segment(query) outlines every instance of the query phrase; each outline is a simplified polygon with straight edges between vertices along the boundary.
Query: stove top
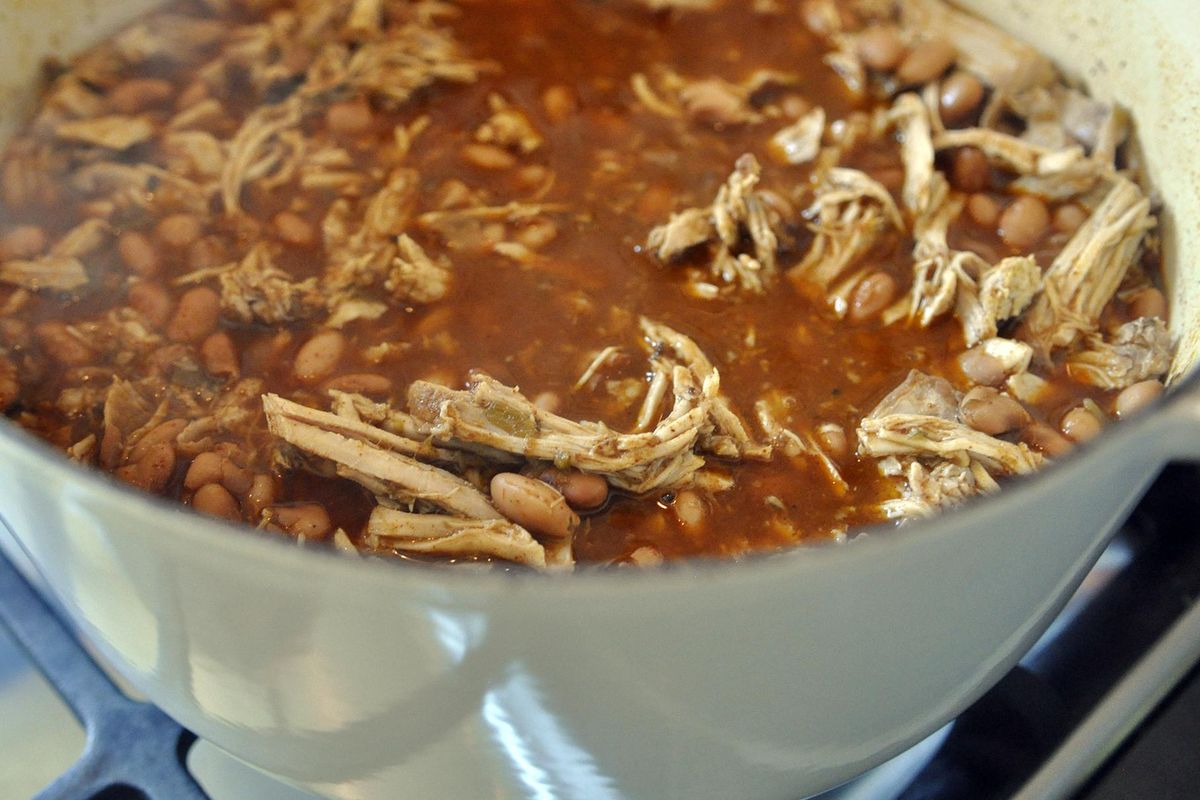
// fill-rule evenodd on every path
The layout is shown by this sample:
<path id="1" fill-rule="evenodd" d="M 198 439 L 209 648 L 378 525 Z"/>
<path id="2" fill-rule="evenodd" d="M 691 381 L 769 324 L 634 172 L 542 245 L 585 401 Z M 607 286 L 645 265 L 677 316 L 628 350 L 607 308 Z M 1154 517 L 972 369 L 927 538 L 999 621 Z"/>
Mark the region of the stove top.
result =
<path id="1" fill-rule="evenodd" d="M 1162 474 L 1054 625 L 1012 672 L 955 721 L 905 753 L 819 800 L 986 800 L 990 798 L 1104 800 L 1133 797 L 1194 798 L 1200 785 L 1200 679 L 1200 552 L 1200 468 L 1175 465 Z M 183 730 L 158 709 L 129 697 L 96 665 L 10 564 L 0 559 L 0 797 L 46 800 L 182 800 L 258 798 L 262 800 L 313 800 L 311 795 L 283 785 Z"/>

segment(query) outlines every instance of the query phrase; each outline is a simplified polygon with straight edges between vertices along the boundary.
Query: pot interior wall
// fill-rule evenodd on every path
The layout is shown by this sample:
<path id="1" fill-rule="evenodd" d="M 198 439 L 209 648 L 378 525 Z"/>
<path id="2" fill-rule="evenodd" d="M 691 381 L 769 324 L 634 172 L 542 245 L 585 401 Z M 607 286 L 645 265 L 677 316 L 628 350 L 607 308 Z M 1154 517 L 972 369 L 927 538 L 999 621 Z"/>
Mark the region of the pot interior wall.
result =
<path id="1" fill-rule="evenodd" d="M 962 0 L 961 5 L 993 21 L 1048 53 L 1099 97 L 1128 106 L 1137 122 L 1138 139 L 1152 183 L 1167 203 L 1160 219 L 1166 275 L 1172 306 L 1171 326 L 1181 345 L 1172 378 L 1190 370 L 1200 355 L 1200 280 L 1184 278 L 1186 271 L 1200 269 L 1200 151 L 1193 146 L 1200 129 L 1200 51 L 1195 46 L 1200 24 L 1200 6 L 1193 0 L 1097 0 L 1087 3 L 1064 0 Z M 75 53 L 113 31 L 146 10 L 160 4 L 159 0 L 10 0 L 0 6 L 0 144 L 8 140 L 33 108 L 43 62 L 47 59 Z"/>

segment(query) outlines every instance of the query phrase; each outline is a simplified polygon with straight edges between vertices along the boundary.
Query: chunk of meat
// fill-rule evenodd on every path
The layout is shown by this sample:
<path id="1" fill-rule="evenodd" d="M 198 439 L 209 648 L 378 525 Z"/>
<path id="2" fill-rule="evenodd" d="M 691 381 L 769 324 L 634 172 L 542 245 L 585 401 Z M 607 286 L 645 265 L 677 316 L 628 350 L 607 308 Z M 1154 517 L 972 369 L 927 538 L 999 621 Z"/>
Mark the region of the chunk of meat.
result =
<path id="1" fill-rule="evenodd" d="M 297 156 L 304 140 L 297 129 L 303 116 L 303 108 L 297 95 L 281 103 L 259 107 L 251 112 L 229 143 L 228 157 L 224 164 L 220 178 L 221 196 L 226 213 L 231 216 L 242 214 L 241 201 L 242 193 L 248 184 L 265 177 L 284 167 Z"/>
<path id="2" fill-rule="evenodd" d="M 979 469 L 951 462 L 939 462 L 931 468 L 913 459 L 903 470 L 904 483 L 901 497 L 884 501 L 881 505 L 886 516 L 891 519 L 901 519 L 931 516 L 944 509 L 958 505 L 982 490 L 977 477 Z"/>
<path id="3" fill-rule="evenodd" d="M 682 365 L 689 371 L 699 385 L 704 386 L 715 383 L 718 389 L 712 392 L 709 405 L 713 431 L 702 436 L 701 448 L 725 458 L 769 460 L 772 454 L 772 447 L 754 442 L 745 424 L 733 409 L 729 400 L 719 392 L 719 372 L 708 357 L 694 340 L 663 324 L 642 317 L 640 326 L 647 342 L 651 347 L 651 364 L 655 373 L 673 373 L 677 366 Z"/>
<path id="4" fill-rule="evenodd" d="M 1044 290 L 1023 319 L 1022 338 L 1033 346 L 1044 358 L 1053 350 L 1069 346 L 1096 329 L 1101 312 L 1111 299 L 1137 258 L 1144 235 L 1157 224 L 1150 212 L 1150 201 L 1134 183 L 1124 178 L 1118 178 L 1104 199 L 1086 223 L 1080 227 L 1056 258 L 1044 276 Z"/>
<path id="5" fill-rule="evenodd" d="M 699 122 L 722 126 L 735 125 L 757 122 L 762 118 L 750 105 L 750 94 L 747 89 L 718 78 L 710 78 L 689 82 L 678 90 L 678 96 L 685 112 L 689 117 Z"/>
<path id="6" fill-rule="evenodd" d="M 524 112 L 512 105 L 501 96 L 494 93 L 489 96 L 488 101 L 492 114 L 490 118 L 475 131 L 475 138 L 478 142 L 495 144 L 526 154 L 534 152 L 542 146 L 544 139 Z"/>
<path id="7" fill-rule="evenodd" d="M 941 458 L 961 463 L 974 460 L 983 464 L 988 471 L 1003 474 L 1024 474 L 1036 470 L 1044 460 L 1041 455 L 1031 450 L 1023 443 L 1014 444 L 976 431 L 960 423 L 936 417 L 904 414 L 894 414 L 881 417 L 863 419 L 858 431 L 861 455 L 880 458 L 896 455 Z"/>
<path id="8" fill-rule="evenodd" d="M 99 147 L 115 151 L 123 151 L 152 139 L 157 131 L 151 121 L 143 117 L 133 117 L 115 115 L 63 122 L 56 129 L 56 134 L 61 140 Z"/>
<path id="9" fill-rule="evenodd" d="M 437 82 L 474 83 L 488 65 L 468 58 L 450 32 L 418 22 L 391 27 L 386 37 L 367 40 L 355 49 L 332 45 L 326 47 L 310 70 L 301 93 L 313 98 L 347 91 L 361 93 L 390 108 L 398 108 L 409 101 L 415 93 Z"/>
<path id="10" fill-rule="evenodd" d="M 654 228 L 648 236 L 647 245 L 661 261 L 669 261 L 686 251 L 703 244 L 714 243 L 716 247 L 710 268 L 714 278 L 753 293 L 762 293 L 777 273 L 777 257 L 782 230 L 782 220 L 763 193 L 755 189 L 761 178 L 761 167 L 754 155 L 746 154 L 738 159 L 734 170 L 709 207 L 689 209 L 674 215 L 667 224 Z M 754 254 L 737 252 L 744 234 L 750 238 Z"/>
<path id="11" fill-rule="evenodd" d="M 299 282 L 275 265 L 271 244 L 262 242 L 251 249 L 239 264 L 231 265 L 219 274 L 222 309 L 227 316 L 244 323 L 259 322 L 274 324 L 311 318 L 324 308 L 325 300 L 314 277 Z"/>
<path id="12" fill-rule="evenodd" d="M 434 438 L 448 447 L 500 452 L 527 459 L 553 462 L 559 469 L 573 468 L 604 475 L 610 484 L 636 494 L 689 486 L 706 461 L 695 452 L 696 447 L 728 458 L 769 458 L 770 448 L 754 442 L 743 424 L 719 392 L 719 374 L 692 340 L 662 325 L 643 320 L 643 329 L 652 348 L 652 368 L 666 376 L 658 385 L 670 388 L 674 399 L 670 410 L 646 433 L 618 434 L 600 422 L 576 422 L 543 410 L 519 392 L 477 372 L 465 392 L 418 381 L 410 387 L 408 398 L 410 415 L 429 426 Z M 652 419 L 657 409 L 652 404 L 643 416 Z"/>
<path id="13" fill-rule="evenodd" d="M 268 394 L 261 399 L 271 433 L 305 453 L 333 462 L 341 474 L 365 485 L 370 490 L 384 494 L 402 503 L 424 502 L 458 515 L 474 519 L 497 519 L 501 518 L 486 496 L 469 483 L 449 472 L 421 462 L 406 454 L 412 448 L 400 438 L 385 431 L 326 412 L 312 410 L 273 394 Z"/>
<path id="14" fill-rule="evenodd" d="M 1143 317 L 1120 326 L 1109 342 L 1096 333 L 1088 336 L 1086 349 L 1072 354 L 1068 357 L 1066 367 L 1068 375 L 1075 381 L 1109 390 L 1119 390 L 1149 379 L 1161 377 L 1170 369 L 1174 349 L 1172 338 L 1164 321 L 1158 318 Z"/>
<path id="15" fill-rule="evenodd" d="M 979 77 L 990 86 L 1007 93 L 1018 93 L 1031 87 L 1049 84 L 1056 79 L 1056 73 L 1050 61 L 1031 46 L 1009 35 L 990 23 L 965 13 L 941 0 L 903 0 L 898 4 L 902 27 L 914 35 L 942 38 L 952 44 L 959 55 L 959 65 Z"/>
<path id="16" fill-rule="evenodd" d="M 945 178 L 934 169 L 934 152 L 932 125 L 929 112 L 924 102 L 915 93 L 905 93 L 897 98 L 888 114 L 890 122 L 899 130 L 901 138 L 901 155 L 905 169 L 905 179 L 902 193 L 905 207 L 916 216 L 928 215 L 945 193 L 944 187 L 937 184 L 945 182 Z"/>
<path id="17" fill-rule="evenodd" d="M 448 293 L 452 277 L 452 271 L 448 261 L 443 258 L 435 261 L 409 236 L 403 235 L 398 238 L 398 252 L 384 286 L 397 301 L 427 304 L 441 299 Z"/>
<path id="18" fill-rule="evenodd" d="M 660 261 L 668 262 L 680 256 L 693 248 L 710 242 L 716 238 L 716 231 L 710 208 L 690 208 L 672 215 L 667 223 L 652 230 L 647 243 Z"/>
<path id="19" fill-rule="evenodd" d="M 548 567 L 546 548 L 525 529 L 509 521 L 468 519 L 439 515 L 409 513 L 378 505 L 372 513 L 367 526 L 367 546 L 373 550 L 393 550 L 452 558 L 458 557 L 499 559 L 541 569 Z"/>
<path id="20" fill-rule="evenodd" d="M 957 421 L 961 397 L 951 384 L 943 378 L 928 375 L 916 370 L 911 370 L 903 382 L 882 399 L 870 413 L 869 417 L 878 418 L 892 415 L 929 416 L 951 421 Z"/>
<path id="21" fill-rule="evenodd" d="M 79 259 L 67 256 L 47 255 L 33 260 L 12 260 L 0 264 L 0 282 L 11 284 L 34 292 L 45 290 L 69 292 L 87 285 L 89 280 L 85 267 Z"/>
<path id="22" fill-rule="evenodd" d="M 979 432 L 962 423 L 959 418 L 961 398 L 945 380 L 926 375 L 913 370 L 900 386 L 883 399 L 875 409 L 861 421 L 858 432 L 860 454 L 877 458 L 895 456 L 950 461 L 966 467 L 977 461 L 990 473 L 1021 474 L 1033 471 L 1042 463 L 1042 457 L 1023 444 L 1014 444 Z"/>
<path id="23" fill-rule="evenodd" d="M 459 442 L 483 446 L 522 457 L 553 462 L 560 469 L 572 467 L 589 472 L 604 474 L 611 484 L 638 495 L 686 483 L 705 462 L 693 453 L 693 447 L 708 424 L 708 398 L 716 389 L 711 382 L 705 393 L 691 381 L 690 374 L 681 368 L 675 376 L 676 407 L 650 434 L 618 434 L 601 423 L 572 421 L 539 409 L 520 393 L 484 375 L 474 374 L 467 391 L 457 391 L 419 381 L 409 388 L 410 413 L 431 425 L 435 436 L 457 447 Z"/>
<path id="24" fill-rule="evenodd" d="M 757 71 L 741 82 L 734 83 L 720 77 L 688 78 L 665 66 L 659 66 L 648 76 L 644 73 L 636 73 L 631 80 L 631 86 L 641 105 L 654 114 L 673 119 L 686 118 L 699 123 L 719 128 L 760 123 L 767 117 L 754 106 L 753 97 L 769 84 L 794 84 L 796 77 L 767 70 Z"/>
<path id="25" fill-rule="evenodd" d="M 851 168 L 837 167 L 827 171 L 817 188 L 814 202 L 805 213 L 815 238 L 805 258 L 792 270 L 792 274 L 826 288 L 847 270 L 876 243 L 879 236 L 890 226 L 898 230 L 904 230 L 903 218 L 886 188 L 865 173 Z"/>
<path id="26" fill-rule="evenodd" d="M 945 180 L 932 183 L 936 193 L 925 213 L 918 215 L 914 223 L 913 280 L 908 299 L 908 316 L 925 328 L 941 315 L 955 308 L 958 301 L 961 285 L 971 283 L 986 267 L 986 263 L 973 252 L 951 250 L 948 241 L 949 226 L 961 214 L 964 200 L 959 194 L 949 194 Z"/>
<path id="27" fill-rule="evenodd" d="M 9 283 L 31 291 L 47 290 L 69 292 L 87 285 L 90 281 L 86 267 L 82 259 L 102 248 L 111 239 L 112 231 L 108 223 L 102 220 L 93 219 L 82 222 L 62 236 L 45 255 L 31 259 L 16 259 L 0 263 L 0 282 Z"/>
<path id="28" fill-rule="evenodd" d="M 1042 273 L 1035 260 L 1027 255 L 1005 258 L 996 265 L 986 268 L 977 286 L 968 278 L 963 279 L 959 292 L 956 312 L 963 326 L 965 342 L 968 347 L 996 336 L 1000 323 L 1018 316 L 1027 309 L 1042 289 Z"/>
<path id="29" fill-rule="evenodd" d="M 772 136 L 770 144 L 773 154 L 781 160 L 791 165 L 801 165 L 813 161 L 819 153 L 826 124 L 826 113 L 824 108 L 817 107 L 804 115 L 795 122 L 778 131 Z"/>
<path id="30" fill-rule="evenodd" d="M 977 148 L 995 165 L 1018 175 L 1013 185 L 1017 190 L 1055 200 L 1063 200 L 1090 192 L 1103 180 L 1114 176 L 1112 166 L 1096 159 L 1087 157 L 1079 146 L 1070 145 L 1058 150 L 991 129 L 977 127 L 940 132 L 932 140 L 937 151 L 965 147 Z"/>
<path id="31" fill-rule="evenodd" d="M 228 23 L 213 19 L 205 19 L 182 14 L 162 14 L 138 23 L 119 34 L 114 41 L 115 52 L 128 64 L 134 65 L 157 59 L 169 63 L 183 63 L 195 59 L 201 52 L 211 47 L 227 34 Z"/>
<path id="32" fill-rule="evenodd" d="M 147 427 L 155 415 L 155 407 L 130 381 L 117 379 L 113 382 L 106 393 L 103 411 L 103 433 L 100 445 L 100 464 L 108 470 L 123 465 L 126 449 L 135 442 L 135 433 Z"/>

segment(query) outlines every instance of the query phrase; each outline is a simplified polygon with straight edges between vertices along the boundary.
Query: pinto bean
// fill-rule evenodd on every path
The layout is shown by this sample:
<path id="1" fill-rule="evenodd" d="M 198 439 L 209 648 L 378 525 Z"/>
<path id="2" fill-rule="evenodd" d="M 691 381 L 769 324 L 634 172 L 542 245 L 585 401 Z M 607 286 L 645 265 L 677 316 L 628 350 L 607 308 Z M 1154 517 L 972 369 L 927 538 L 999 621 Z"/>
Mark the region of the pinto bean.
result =
<path id="1" fill-rule="evenodd" d="M 0 354 L 0 412 L 7 410 L 19 397 L 21 387 L 16 367 L 9 358 Z"/>
<path id="2" fill-rule="evenodd" d="M 955 151 L 951 160 L 951 182 L 954 187 L 962 191 L 976 193 L 981 192 L 989 186 L 991 173 L 989 161 L 981 149 L 973 147 L 962 147 Z"/>
<path id="3" fill-rule="evenodd" d="M 166 486 L 174 472 L 176 461 L 176 455 L 173 443 L 161 442 L 146 449 L 139 460 L 116 471 L 117 476 L 134 486 L 153 493 L 161 492 Z"/>
<path id="4" fill-rule="evenodd" d="M 1072 442 L 1055 429 L 1042 423 L 1034 423 L 1025 429 L 1022 434 L 1022 441 L 1040 451 L 1050 458 L 1058 458 L 1068 453 L 1074 446 Z"/>
<path id="5" fill-rule="evenodd" d="M 171 419 L 161 423 L 146 433 L 129 452 L 129 461 L 134 462 L 140 461 L 144 457 L 151 447 L 164 443 L 174 445 L 180 433 L 187 427 L 188 423 L 187 419 Z"/>
<path id="6" fill-rule="evenodd" d="M 30 346 L 32 341 L 32 334 L 29 324 L 24 320 L 8 317 L 9 318 L 0 317 L 0 341 L 5 341 L 10 348 L 26 348 Z"/>
<path id="7" fill-rule="evenodd" d="M 984 87 L 981 81 L 971 73 L 959 70 L 953 73 L 942 83 L 939 99 L 939 108 L 944 121 L 950 126 L 966 121 L 979 106 L 983 99 Z"/>
<path id="8" fill-rule="evenodd" d="M 609 495 L 609 487 L 607 481 L 601 476 L 585 473 L 570 473 L 564 477 L 560 483 L 560 488 L 567 501 L 573 508 L 583 510 L 592 510 L 600 508 L 607 502 Z"/>
<path id="9" fill-rule="evenodd" d="M 841 12 L 839 8 L 833 4 L 822 2 L 818 0 L 805 0 L 801 8 L 801 14 L 806 26 L 814 33 L 821 36 L 826 36 L 836 32 L 840 26 Z"/>
<path id="10" fill-rule="evenodd" d="M 222 475 L 222 465 L 225 458 L 218 453 L 210 451 L 196 455 L 189 467 L 184 479 L 184 486 L 189 490 L 195 491 L 205 485 L 220 482 Z"/>
<path id="11" fill-rule="evenodd" d="M 822 448 L 829 457 L 838 462 L 844 461 L 850 456 L 850 444 L 845 430 L 842 426 L 832 423 L 818 427 L 817 436 Z"/>
<path id="12" fill-rule="evenodd" d="M 242 496 L 246 495 L 253 486 L 254 474 L 249 470 L 239 466 L 231 460 L 227 458 L 223 464 L 221 481 L 222 485 L 235 495 Z"/>
<path id="13" fill-rule="evenodd" d="M 864 278 L 857 286 L 852 294 L 848 314 L 850 321 L 861 322 L 874 318 L 884 311 L 895 299 L 898 287 L 895 280 L 890 274 L 883 272 L 875 272 Z"/>
<path id="14" fill-rule="evenodd" d="M 937 78 L 957 61 L 957 51 L 949 41 L 939 38 L 934 38 L 922 42 L 913 47 L 897 68 L 896 75 L 899 81 L 904 85 L 925 84 Z"/>
<path id="15" fill-rule="evenodd" d="M 200 346 L 200 355 L 206 371 L 211 375 L 225 377 L 237 377 L 240 372 L 238 354 L 234 343 L 229 334 L 223 331 L 218 331 L 209 335 Z"/>
<path id="16" fill-rule="evenodd" d="M 341 332 L 334 330 L 322 330 L 314 335 L 300 347 L 293 362 L 293 373 L 297 380 L 310 385 L 317 384 L 329 377 L 337 368 L 347 348 L 347 340 Z"/>
<path id="17" fill-rule="evenodd" d="M 195 342 L 201 340 L 215 330 L 218 323 L 220 312 L 220 297 L 213 289 L 206 287 L 196 287 L 184 293 L 166 330 L 166 334 L 169 339 L 176 342 Z"/>
<path id="18" fill-rule="evenodd" d="M 152 327 L 161 328 L 166 325 L 172 314 L 172 299 L 166 289 L 160 284 L 153 282 L 141 281 L 132 285 L 128 290 L 127 299 L 130 306 L 141 314 Z"/>
<path id="19" fill-rule="evenodd" d="M 558 490 L 573 509 L 587 511 L 600 508 L 607 502 L 609 494 L 609 486 L 604 478 L 595 474 L 573 471 L 548 470 L 539 476 L 541 480 Z"/>
<path id="20" fill-rule="evenodd" d="M 20 225 L 13 228 L 0 238 L 0 260 L 15 259 L 29 259 L 43 252 L 48 244 L 48 238 L 45 232 L 41 227 L 34 225 Z"/>
<path id="21" fill-rule="evenodd" d="M 159 241 L 168 246 L 181 249 L 189 247 L 200 240 L 204 232 L 204 225 L 200 218 L 193 214 L 177 213 L 165 217 L 156 225 L 155 234 Z"/>
<path id="22" fill-rule="evenodd" d="M 556 413 L 562 407 L 562 398 L 555 392 L 546 391 L 539 394 L 533 399 L 534 406 L 543 411 L 551 413 Z"/>
<path id="23" fill-rule="evenodd" d="M 66 324 L 60 321 L 54 320 L 36 325 L 34 335 L 45 352 L 56 361 L 67 366 L 83 366 L 92 362 L 94 356 L 93 351 L 70 331 Z"/>
<path id="24" fill-rule="evenodd" d="M 678 493 L 671 507 L 678 522 L 686 529 L 697 529 L 703 525 L 708 513 L 707 508 L 702 498 L 697 492 L 690 490 L 683 490 Z"/>
<path id="25" fill-rule="evenodd" d="M 1044 203 L 1035 196 L 1024 195 L 1018 198 L 1005 209 L 999 220 L 999 233 L 1002 240 L 1011 248 L 1017 251 L 1027 251 L 1040 239 L 1050 222 L 1049 213 Z"/>
<path id="26" fill-rule="evenodd" d="M 126 231 L 120 235 L 117 244 L 118 253 L 126 267 L 133 273 L 142 277 L 152 277 L 157 274 L 161 266 L 161 260 L 158 253 L 153 244 L 145 235 L 135 231 Z"/>
<path id="27" fill-rule="evenodd" d="M 1052 222 L 1054 229 L 1062 233 L 1072 234 L 1087 220 L 1087 213 L 1076 204 L 1066 204 L 1058 207 L 1054 212 Z"/>
<path id="28" fill-rule="evenodd" d="M 192 107 L 209 98 L 211 93 L 208 84 L 202 79 L 198 78 L 189 84 L 177 97 L 175 106 L 177 111 L 182 111 Z"/>
<path id="29" fill-rule="evenodd" d="M 571 509 L 562 493 L 545 483 L 516 473 L 501 473 L 493 477 L 491 484 L 492 499 L 498 511 L 509 519 L 533 532 L 560 538 L 567 538 L 579 524 L 579 518 Z"/>
<path id="30" fill-rule="evenodd" d="M 328 109 L 326 115 L 326 121 L 329 128 L 334 135 L 342 137 L 355 137 L 363 135 L 374 126 L 374 115 L 369 105 L 361 99 L 333 103 Z"/>
<path id="31" fill-rule="evenodd" d="M 628 563 L 641 567 L 648 567 L 659 566 L 664 562 L 664 558 L 661 552 L 653 546 L 646 545 L 637 548 L 628 556 Z"/>
<path id="32" fill-rule="evenodd" d="M 975 384 L 985 386 L 997 386 L 1007 378 L 1007 373 L 1002 362 L 986 352 L 982 347 L 976 347 L 962 353 L 958 359 L 959 366 L 965 376 Z"/>
<path id="33" fill-rule="evenodd" d="M 109 95 L 109 101 L 114 110 L 122 114 L 130 115 L 139 113 L 164 102 L 174 93 L 174 88 L 169 81 L 155 78 L 134 78 L 125 81 L 113 88 Z"/>
<path id="34" fill-rule="evenodd" d="M 970 390 L 964 397 L 961 404 L 961 412 L 964 423 L 985 434 L 996 436 L 1021 428 L 1030 423 L 1031 417 L 1022 405 L 1011 397 L 990 387 L 979 386 Z"/>
<path id="35" fill-rule="evenodd" d="M 335 377 L 323 383 L 324 390 L 331 390 L 374 397 L 387 397 L 392 393 L 393 385 L 391 380 L 383 376 L 370 373 L 355 373 Z"/>
<path id="36" fill-rule="evenodd" d="M 1149 317 L 1155 317 L 1166 320 L 1168 313 L 1168 305 L 1165 295 L 1158 288 L 1148 287 L 1137 292 L 1129 298 L 1129 310 L 1134 318 Z"/>
<path id="37" fill-rule="evenodd" d="M 217 483 L 209 483 L 199 488 L 192 497 L 192 507 L 199 512 L 233 521 L 240 521 L 242 517 L 238 502 L 229 491 Z"/>
<path id="38" fill-rule="evenodd" d="M 555 84 L 549 87 L 542 93 L 542 104 L 547 116 L 552 123 L 557 124 L 567 120 L 577 109 L 577 103 L 572 89 L 567 86 Z"/>
<path id="39" fill-rule="evenodd" d="M 518 169 L 514 176 L 516 183 L 523 188 L 529 191 L 537 190 L 545 186 L 553 173 L 545 166 L 540 164 L 529 164 Z"/>
<path id="40" fill-rule="evenodd" d="M 1114 408 L 1118 418 L 1124 419 L 1141 411 L 1155 401 L 1164 392 L 1164 386 L 1159 380 L 1146 380 L 1127 387 L 1118 394 L 1114 402 Z"/>
<path id="41" fill-rule="evenodd" d="M 225 245 L 221 238 L 217 236 L 206 236 L 192 243 L 187 249 L 187 260 L 189 268 L 193 270 L 202 270 L 220 266 L 228 261 Z"/>
<path id="42" fill-rule="evenodd" d="M 304 503 L 292 505 L 271 507 L 272 518 L 290 534 L 309 540 L 323 540 L 333 533 L 333 526 L 327 511 L 322 505 L 315 503 Z"/>
<path id="43" fill-rule="evenodd" d="M 111 219 L 116 210 L 115 204 L 110 200 L 100 199 L 85 202 L 80 205 L 80 211 L 86 217 L 106 220 Z"/>
<path id="44" fill-rule="evenodd" d="M 260 473 L 252 476 L 251 485 L 246 494 L 245 499 L 246 511 L 250 519 L 256 520 L 262 515 L 262 511 L 277 501 L 278 493 L 275 481 L 270 475 Z"/>
<path id="45" fill-rule="evenodd" d="M 1092 439 L 1102 431 L 1103 423 L 1096 415 L 1083 406 L 1079 406 L 1068 411 L 1064 416 L 1060 424 L 1061 431 L 1070 439 L 1076 442 L 1081 443 Z"/>
<path id="46" fill-rule="evenodd" d="M 285 243 L 299 247 L 306 247 L 312 245 L 316 240 L 316 234 L 312 225 L 302 217 L 290 211 L 284 211 L 276 215 L 273 221 L 277 235 Z"/>
<path id="47" fill-rule="evenodd" d="M 558 228 L 556 224 L 549 220 L 539 218 L 532 220 L 519 229 L 515 235 L 515 240 L 532 250 L 539 250 L 553 241 L 558 235 Z"/>
<path id="48" fill-rule="evenodd" d="M 968 198 L 966 210 L 970 218 L 977 224 L 986 228 L 994 228 L 999 220 L 1001 211 L 998 203 L 989 195 L 981 193 L 975 193 Z"/>
<path id="49" fill-rule="evenodd" d="M 896 28 L 889 25 L 872 25 L 859 35 L 857 43 L 858 54 L 862 61 L 869 69 L 884 72 L 892 72 L 907 55 L 907 50 Z"/>
<path id="50" fill-rule="evenodd" d="M 473 142 L 462 147 L 461 156 L 467 163 L 480 169 L 493 170 L 505 170 L 514 167 L 517 162 L 516 157 L 508 151 L 495 145 Z"/>

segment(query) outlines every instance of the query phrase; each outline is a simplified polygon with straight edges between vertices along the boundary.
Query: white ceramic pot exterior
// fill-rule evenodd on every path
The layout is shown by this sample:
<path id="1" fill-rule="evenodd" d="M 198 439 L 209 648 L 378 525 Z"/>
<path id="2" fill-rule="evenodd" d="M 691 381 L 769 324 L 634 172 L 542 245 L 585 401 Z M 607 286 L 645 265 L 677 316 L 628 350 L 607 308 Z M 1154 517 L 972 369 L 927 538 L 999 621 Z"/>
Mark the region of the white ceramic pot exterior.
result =
<path id="1" fill-rule="evenodd" d="M 83 631 L 132 683 L 188 728 L 242 758 L 317 792 L 340 798 L 794 798 L 829 787 L 883 760 L 941 725 L 1004 673 L 1049 623 L 1164 460 L 1200 453 L 1200 390 L 1187 385 L 1154 413 L 1121 426 L 1043 474 L 939 520 L 833 547 L 808 549 L 738 564 L 693 564 L 658 571 L 509 577 L 370 563 L 298 549 L 186 513 L 78 469 L 10 426 L 0 426 L 0 520 Z M 1200 154 L 1191 145 L 1200 129 L 1200 67 L 1183 44 L 1200 33 L 1192 0 L 1108 0 L 1086 4 L 1091 23 L 1070 28 L 1077 6 L 1068 0 L 969 4 L 1027 36 L 1135 110 L 1157 183 L 1181 222 L 1169 229 L 1176 327 L 1190 365 L 1197 351 L 1200 251 Z M 0 18 L 0 139 L 11 131 L 42 53 L 91 41 L 148 3 L 51 2 L 8 2 Z"/>

